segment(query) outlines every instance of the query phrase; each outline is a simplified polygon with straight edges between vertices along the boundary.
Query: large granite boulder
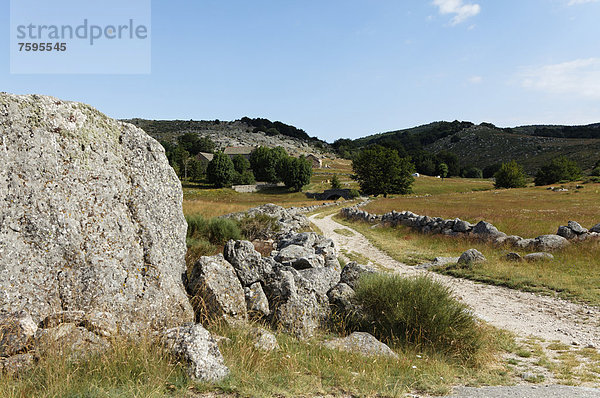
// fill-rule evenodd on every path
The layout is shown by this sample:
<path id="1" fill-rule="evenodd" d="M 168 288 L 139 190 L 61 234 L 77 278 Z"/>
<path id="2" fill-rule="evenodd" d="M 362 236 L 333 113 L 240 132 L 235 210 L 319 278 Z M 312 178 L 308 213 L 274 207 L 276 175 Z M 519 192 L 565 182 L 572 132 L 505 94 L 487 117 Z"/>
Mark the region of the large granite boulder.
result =
<path id="1" fill-rule="evenodd" d="M 182 276 L 185 271 L 185 239 L 187 226 L 182 211 L 182 188 L 159 143 L 134 126 L 111 119 L 87 105 L 37 95 L 21 96 L 0 93 L 0 298 L 0 312 L 28 311 L 36 325 L 50 314 L 66 310 L 99 311 L 113 314 L 123 332 L 134 333 L 151 328 L 173 327 L 193 319 L 193 312 L 183 287 Z"/>

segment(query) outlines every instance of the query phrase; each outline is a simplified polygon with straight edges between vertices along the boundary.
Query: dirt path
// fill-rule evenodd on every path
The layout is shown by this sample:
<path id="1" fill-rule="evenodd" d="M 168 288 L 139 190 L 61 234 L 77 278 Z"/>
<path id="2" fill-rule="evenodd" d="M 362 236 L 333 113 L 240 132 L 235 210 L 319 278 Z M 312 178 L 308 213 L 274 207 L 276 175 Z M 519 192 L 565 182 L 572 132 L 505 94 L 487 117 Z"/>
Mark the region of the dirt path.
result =
<path id="1" fill-rule="evenodd" d="M 470 306 L 478 317 L 497 327 L 511 331 L 521 337 L 534 336 L 550 341 L 557 340 L 563 343 L 600 348 L 600 309 L 576 304 L 560 299 L 494 286 L 476 283 L 472 281 L 445 276 L 429 272 L 428 274 L 452 288 L 458 298 Z M 375 247 L 360 233 L 333 220 L 331 215 L 319 219 L 317 215 L 312 215 L 309 220 L 320 228 L 326 237 L 333 239 L 337 248 L 359 253 L 373 262 L 402 274 L 411 275 L 428 273 L 424 270 L 418 270 L 397 261 Z M 347 236 L 336 233 L 336 229 L 347 229 L 352 231 L 353 236 Z"/>

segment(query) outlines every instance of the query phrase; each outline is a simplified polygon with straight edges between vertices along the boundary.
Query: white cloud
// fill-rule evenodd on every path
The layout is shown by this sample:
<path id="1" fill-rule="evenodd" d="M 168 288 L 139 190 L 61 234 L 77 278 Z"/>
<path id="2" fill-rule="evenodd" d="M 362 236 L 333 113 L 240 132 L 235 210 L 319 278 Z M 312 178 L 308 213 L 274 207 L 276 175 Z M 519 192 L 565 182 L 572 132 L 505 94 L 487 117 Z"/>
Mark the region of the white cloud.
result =
<path id="1" fill-rule="evenodd" d="M 434 0 L 433 4 L 439 8 L 440 14 L 455 14 L 451 22 L 452 25 L 456 25 L 461 23 L 471 17 L 475 16 L 479 14 L 481 10 L 480 4 L 464 4 L 464 0 Z M 580 0 L 571 0 L 574 1 L 582 1 Z"/>
<path id="2" fill-rule="evenodd" d="M 597 2 L 600 0 L 570 0 L 568 4 L 568 6 L 572 6 L 576 5 L 590 3 Z"/>
<path id="3" fill-rule="evenodd" d="M 538 67 L 530 67 L 525 69 L 521 76 L 521 85 L 526 88 L 554 94 L 571 95 L 588 98 L 600 99 L 600 58 L 589 58 L 587 59 L 579 59 L 572 61 Z"/>
<path id="4" fill-rule="evenodd" d="M 483 82 L 483 78 L 484 77 L 475 75 L 468 78 L 469 83 L 474 84 L 479 84 Z"/>

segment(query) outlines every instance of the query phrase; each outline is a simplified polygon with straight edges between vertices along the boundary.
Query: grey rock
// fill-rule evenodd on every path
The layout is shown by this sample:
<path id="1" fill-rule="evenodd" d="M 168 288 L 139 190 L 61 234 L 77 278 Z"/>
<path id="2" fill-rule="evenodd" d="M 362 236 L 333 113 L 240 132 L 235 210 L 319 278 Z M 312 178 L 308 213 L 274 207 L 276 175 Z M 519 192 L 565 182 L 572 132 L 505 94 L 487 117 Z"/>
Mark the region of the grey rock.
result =
<path id="1" fill-rule="evenodd" d="M 553 254 L 547 253 L 532 253 L 523 257 L 524 260 L 528 262 L 533 262 L 546 261 L 553 260 L 554 258 Z"/>
<path id="2" fill-rule="evenodd" d="M 349 262 L 343 269 L 341 273 L 340 280 L 341 282 L 346 284 L 353 289 L 355 289 L 361 276 L 364 274 L 373 274 L 374 272 L 372 269 L 366 266 L 358 264 L 357 262 Z"/>
<path id="3" fill-rule="evenodd" d="M 278 240 L 277 245 L 279 250 L 292 245 L 305 247 L 312 248 L 319 240 L 319 235 L 313 232 L 306 232 L 304 233 L 295 233 L 287 234 L 283 236 Z"/>
<path id="4" fill-rule="evenodd" d="M 344 283 L 340 283 L 335 286 L 328 292 L 327 296 L 335 314 L 340 315 L 344 318 L 351 317 L 357 319 L 365 319 L 365 315 L 359 305 L 354 302 L 355 292 L 351 287 Z"/>
<path id="5" fill-rule="evenodd" d="M 535 239 L 527 239 L 523 238 L 515 242 L 513 246 L 517 248 L 525 250 L 535 246 L 536 242 Z"/>
<path id="6" fill-rule="evenodd" d="M 473 227 L 472 233 L 484 239 L 489 240 L 495 239 L 498 237 L 504 237 L 508 236 L 505 233 L 501 232 L 494 226 L 490 223 L 481 220 L 478 224 Z"/>
<path id="7" fill-rule="evenodd" d="M 36 95 L 22 96 L 0 93 L 0 165 L 0 270 L 0 312 L 27 310 L 37 325 L 50 314 L 66 310 L 112 312 L 127 334 L 173 326 L 194 319 L 182 282 L 182 276 L 185 271 L 186 225 L 182 210 L 182 188 L 176 174 L 169 165 L 162 146 L 136 126 L 111 119 L 87 105 Z"/>
<path id="8" fill-rule="evenodd" d="M 520 240 L 521 241 L 523 239 L 522 237 L 514 235 L 510 235 L 512 236 L 507 236 L 504 242 L 506 244 L 510 246 L 516 246 Z"/>
<path id="9" fill-rule="evenodd" d="M 472 224 L 469 223 L 465 221 L 458 219 L 456 219 L 453 226 L 452 230 L 456 232 L 464 233 L 468 232 L 473 228 Z"/>
<path id="10" fill-rule="evenodd" d="M 340 282 L 340 271 L 333 267 L 326 267 L 322 268 L 318 268 L 306 269 L 298 271 L 300 275 L 306 279 L 309 283 L 310 288 L 314 289 L 318 293 L 322 295 L 326 295 L 328 291 Z"/>
<path id="11" fill-rule="evenodd" d="M 7 314 L 0 314 L 0 357 L 9 357 L 14 355 L 27 348 L 31 339 L 35 334 L 38 328 L 30 315 L 23 311 L 19 311 L 19 312 Z"/>
<path id="12" fill-rule="evenodd" d="M 347 337 L 330 340 L 325 342 L 324 345 L 326 348 L 338 350 L 355 353 L 365 356 L 380 356 L 394 358 L 398 358 L 398 355 L 394 352 L 385 344 L 379 341 L 373 336 L 367 333 L 359 332 L 355 332 Z"/>
<path id="13" fill-rule="evenodd" d="M 274 256 L 275 261 L 279 262 L 285 265 L 294 266 L 294 268 L 300 269 L 307 268 L 315 266 L 324 266 L 324 260 L 323 256 L 318 256 L 313 248 L 297 245 L 288 245 L 277 252 Z"/>
<path id="14" fill-rule="evenodd" d="M 588 230 L 582 227 L 578 222 L 574 221 L 569 221 L 568 223 L 568 227 L 575 233 L 578 235 L 580 235 L 588 233 Z"/>
<path id="15" fill-rule="evenodd" d="M 245 293 L 232 265 L 224 259 L 221 255 L 210 257 L 202 257 L 195 263 L 190 272 L 187 285 L 188 291 L 193 298 L 192 302 L 196 311 L 197 319 L 206 316 L 215 320 L 223 320 L 227 322 L 236 321 L 247 321 L 247 315 Z"/>
<path id="16" fill-rule="evenodd" d="M 307 218 L 303 215 L 294 213 L 294 212 L 274 204 L 266 204 L 250 209 L 244 212 L 230 214 L 222 217 L 237 219 L 237 221 L 247 216 L 252 217 L 259 215 L 266 215 L 272 217 L 277 220 L 279 228 L 277 231 L 270 230 L 263 233 L 262 239 L 268 239 L 276 237 L 278 235 L 286 234 L 292 232 L 308 227 L 310 224 Z"/>
<path id="17" fill-rule="evenodd" d="M 522 262 L 523 260 L 522 256 L 521 255 L 517 253 L 511 252 L 506 255 L 505 258 L 507 261 L 516 262 Z"/>
<path id="18" fill-rule="evenodd" d="M 457 263 L 459 267 L 460 266 L 469 266 L 482 263 L 487 261 L 485 257 L 482 253 L 475 249 L 469 249 L 461 255 Z"/>
<path id="19" fill-rule="evenodd" d="M 598 224 L 597 224 L 588 231 L 595 233 L 600 233 L 600 223 Z"/>
<path id="20" fill-rule="evenodd" d="M 223 379 L 229 375 L 229 369 L 224 365 L 224 360 L 217 344 L 208 331 L 198 324 L 174 328 L 166 331 L 164 335 L 164 343 L 167 348 L 174 355 L 185 361 L 188 365 L 188 374 L 193 378 L 199 381 L 210 382 L 215 382 Z"/>
<path id="21" fill-rule="evenodd" d="M 55 327 L 46 329 L 39 329 L 35 336 L 35 345 L 36 351 L 42 355 L 47 355 L 68 354 L 77 358 L 85 356 L 91 353 L 101 352 L 108 348 L 109 344 L 106 340 L 94 333 L 81 326 L 71 323 L 62 323 Z"/>
<path id="22" fill-rule="evenodd" d="M 557 231 L 557 235 L 569 240 L 573 239 L 577 237 L 577 235 L 572 229 L 567 226 L 560 226 Z"/>
<path id="23" fill-rule="evenodd" d="M 272 310 L 272 319 L 275 325 L 285 331 L 293 334 L 300 339 L 306 339 L 312 337 L 315 331 L 331 313 L 327 296 L 314 291 L 313 284 L 292 267 L 283 267 L 276 270 L 273 276 L 269 279 L 264 287 Z"/>
<path id="24" fill-rule="evenodd" d="M 249 333 L 250 336 L 254 342 L 254 345 L 257 349 L 268 352 L 278 350 L 280 347 L 274 334 L 262 328 L 255 327 L 250 330 Z"/>
<path id="25" fill-rule="evenodd" d="M 252 316 L 259 318 L 269 316 L 271 312 L 269 307 L 269 303 L 261 284 L 257 282 L 245 288 L 245 296 L 247 308 L 247 311 L 251 317 Z"/>
<path id="26" fill-rule="evenodd" d="M 546 235 L 535 238 L 532 246 L 537 250 L 543 252 L 558 250 L 562 249 L 569 245 L 568 240 L 563 237 L 556 235 Z"/>
<path id="27" fill-rule="evenodd" d="M 0 374 L 4 373 L 10 375 L 17 374 L 28 370 L 32 368 L 34 364 L 34 356 L 30 353 L 25 353 L 23 354 L 19 354 L 6 358 L 0 358 Z"/>
<path id="28" fill-rule="evenodd" d="M 85 315 L 82 321 L 81 326 L 85 327 L 88 330 L 102 337 L 112 337 L 117 335 L 119 331 L 118 325 L 116 319 L 111 313 L 99 311 L 93 311 Z"/>
<path id="29" fill-rule="evenodd" d="M 267 258 L 263 258 L 260 253 L 256 251 L 252 243 L 247 241 L 235 241 L 231 240 L 226 245 L 224 249 L 224 254 L 225 258 L 234 268 L 239 279 L 244 286 L 249 286 L 257 282 L 264 281 L 267 275 L 272 273 L 274 263 L 273 259 Z"/>

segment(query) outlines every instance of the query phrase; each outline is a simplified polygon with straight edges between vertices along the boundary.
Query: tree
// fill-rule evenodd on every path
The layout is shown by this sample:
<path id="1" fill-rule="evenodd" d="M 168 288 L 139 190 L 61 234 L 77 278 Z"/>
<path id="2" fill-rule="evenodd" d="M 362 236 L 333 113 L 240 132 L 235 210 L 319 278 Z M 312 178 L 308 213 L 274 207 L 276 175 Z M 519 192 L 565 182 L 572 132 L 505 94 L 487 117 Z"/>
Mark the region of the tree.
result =
<path id="1" fill-rule="evenodd" d="M 437 153 L 436 156 L 437 164 L 444 163 L 448 166 L 448 176 L 460 176 L 460 163 L 457 155 L 448 151 L 444 150 Z"/>
<path id="2" fill-rule="evenodd" d="M 497 164 L 499 163 L 491 165 L 485 167 L 483 170 L 483 178 L 493 178 L 495 174 L 495 173 L 499 171 L 501 167 L 501 164 Z"/>
<path id="3" fill-rule="evenodd" d="M 442 178 L 443 181 L 446 177 L 447 177 L 449 169 L 447 164 L 444 163 L 440 163 L 438 166 L 438 170 L 439 174 Z"/>
<path id="4" fill-rule="evenodd" d="M 305 185 L 309 184 L 312 174 L 312 165 L 307 159 L 303 157 L 298 158 L 290 157 L 285 158 L 285 167 L 282 168 L 282 173 L 281 177 L 286 187 L 291 189 L 296 192 L 299 192 Z"/>
<path id="5" fill-rule="evenodd" d="M 577 163 L 569 159 L 565 156 L 560 156 L 541 168 L 536 175 L 535 180 L 535 185 L 537 186 L 553 184 L 562 181 L 573 181 L 581 178 L 582 172 Z"/>
<path id="6" fill-rule="evenodd" d="M 598 161 L 594 167 L 591 173 L 591 176 L 595 176 L 599 177 L 600 175 L 600 161 Z"/>
<path id="7" fill-rule="evenodd" d="M 250 169 L 250 162 L 244 156 L 240 155 L 235 155 L 232 159 L 233 164 L 235 169 L 238 173 L 242 174 Z"/>
<path id="8" fill-rule="evenodd" d="M 185 133 L 177 138 L 178 144 L 184 149 L 194 156 L 201 152 L 212 153 L 215 148 L 215 143 L 207 137 L 199 137 L 197 133 Z"/>
<path id="9" fill-rule="evenodd" d="M 342 189 L 342 185 L 337 175 L 338 174 L 334 175 L 331 181 L 331 189 L 337 190 Z"/>
<path id="10" fill-rule="evenodd" d="M 353 162 L 354 179 L 359 183 L 364 194 L 377 196 L 383 194 L 386 198 L 388 194 L 406 194 L 411 192 L 411 186 L 414 181 L 414 177 L 412 175 L 415 171 L 414 165 L 410 162 L 408 158 L 400 158 L 397 152 L 391 149 L 376 145 L 363 150 L 358 154 Z"/>
<path id="11" fill-rule="evenodd" d="M 209 182 L 219 188 L 231 186 L 235 175 L 235 169 L 232 160 L 222 152 L 217 152 L 209 163 L 207 169 L 207 177 Z"/>
<path id="12" fill-rule="evenodd" d="M 195 158 L 190 158 L 188 162 L 188 168 L 189 176 L 191 180 L 197 182 L 202 181 L 206 177 L 206 173 L 207 167 L 205 163 L 200 161 Z"/>
<path id="13" fill-rule="evenodd" d="M 281 147 L 271 149 L 266 147 L 261 146 L 253 152 L 250 158 L 250 164 L 255 176 L 257 180 L 273 183 L 276 183 L 281 181 L 280 175 L 285 161 L 288 156 L 286 151 Z"/>
<path id="14" fill-rule="evenodd" d="M 496 180 L 495 185 L 496 188 L 520 188 L 526 186 L 526 177 L 524 173 L 523 168 L 514 160 L 507 163 L 502 164 L 499 171 L 494 175 Z"/>
<path id="15" fill-rule="evenodd" d="M 472 178 L 479 179 L 483 178 L 483 171 L 476 167 L 472 166 L 467 168 L 463 171 L 463 177 L 466 178 Z"/>

